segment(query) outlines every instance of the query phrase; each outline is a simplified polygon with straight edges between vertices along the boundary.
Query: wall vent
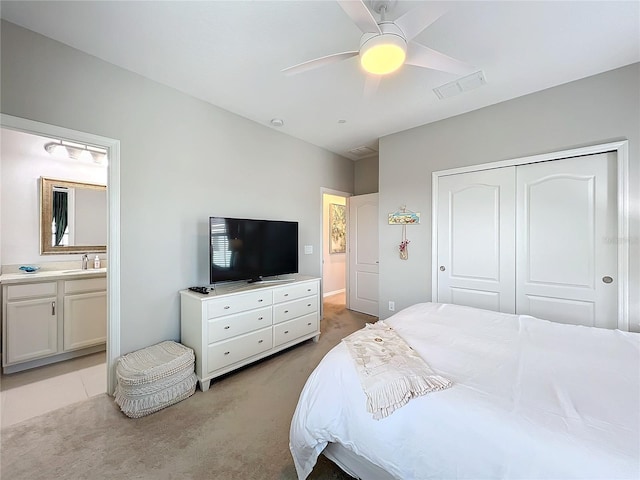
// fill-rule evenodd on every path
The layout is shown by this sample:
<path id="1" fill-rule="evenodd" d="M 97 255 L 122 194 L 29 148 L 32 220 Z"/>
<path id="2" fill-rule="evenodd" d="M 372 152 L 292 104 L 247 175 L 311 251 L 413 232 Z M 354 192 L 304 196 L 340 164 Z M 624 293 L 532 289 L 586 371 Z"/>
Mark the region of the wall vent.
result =
<path id="1" fill-rule="evenodd" d="M 487 83 L 483 71 L 479 71 L 472 74 L 440 86 L 433 89 L 433 90 L 439 99 L 449 98 L 459 94 L 479 87 Z"/>

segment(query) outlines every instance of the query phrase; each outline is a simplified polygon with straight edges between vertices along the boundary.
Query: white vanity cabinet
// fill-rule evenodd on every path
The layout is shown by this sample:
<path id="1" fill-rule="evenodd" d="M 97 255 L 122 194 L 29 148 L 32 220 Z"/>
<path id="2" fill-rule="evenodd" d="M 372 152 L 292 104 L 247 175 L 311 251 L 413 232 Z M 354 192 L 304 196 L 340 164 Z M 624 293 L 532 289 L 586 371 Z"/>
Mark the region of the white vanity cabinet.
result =
<path id="1" fill-rule="evenodd" d="M 207 296 L 187 290 L 181 291 L 181 343 L 193 349 L 196 357 L 196 374 L 202 391 L 207 391 L 212 379 L 311 338 L 317 341 L 320 333 L 320 282 L 317 278 L 297 276 L 294 281 L 271 284 L 235 284 L 218 287 Z"/>
<path id="2" fill-rule="evenodd" d="M 57 291 L 57 282 L 47 282 L 22 285 L 10 285 L 5 288 L 3 297 L 5 300 L 3 309 L 6 320 L 3 331 L 8 333 L 4 347 L 7 363 L 12 364 L 36 359 L 56 354 L 58 350 Z"/>
<path id="3" fill-rule="evenodd" d="M 107 318 L 106 277 L 104 273 L 86 273 L 78 275 L 54 275 L 50 274 L 45 277 L 12 275 L 2 275 L 2 365 L 4 373 L 11 373 L 64 360 L 71 358 L 104 350 L 106 341 Z"/>
<path id="4" fill-rule="evenodd" d="M 106 342 L 107 314 L 106 278 L 99 278 L 72 280 L 64 280 L 63 341 L 63 350 L 66 352 L 104 343 Z"/>

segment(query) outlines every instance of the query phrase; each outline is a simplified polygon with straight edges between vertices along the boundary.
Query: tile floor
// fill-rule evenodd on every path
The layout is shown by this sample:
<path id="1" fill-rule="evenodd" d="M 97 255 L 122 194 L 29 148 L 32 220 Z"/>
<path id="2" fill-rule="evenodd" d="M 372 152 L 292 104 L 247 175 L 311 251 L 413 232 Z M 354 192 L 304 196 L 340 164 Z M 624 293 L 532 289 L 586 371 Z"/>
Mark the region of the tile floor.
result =
<path id="1" fill-rule="evenodd" d="M 4 428 L 28 419 L 89 398 L 106 392 L 106 352 L 101 352 L 46 366 L 7 375 L 0 375 L 0 428 Z"/>

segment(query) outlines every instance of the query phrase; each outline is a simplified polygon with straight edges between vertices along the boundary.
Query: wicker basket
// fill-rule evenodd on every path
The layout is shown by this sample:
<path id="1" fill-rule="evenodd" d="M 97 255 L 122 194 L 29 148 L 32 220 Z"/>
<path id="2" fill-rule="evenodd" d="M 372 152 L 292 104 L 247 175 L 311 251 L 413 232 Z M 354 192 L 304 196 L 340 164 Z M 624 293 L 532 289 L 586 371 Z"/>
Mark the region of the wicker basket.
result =
<path id="1" fill-rule="evenodd" d="M 115 401 L 120 407 L 124 414 L 132 418 L 138 418 L 157 411 L 174 404 L 192 395 L 195 391 L 197 379 L 194 372 L 194 364 L 195 358 L 193 350 L 173 341 L 167 341 L 127 354 L 120 358 L 116 366 L 117 385 L 115 395 Z"/>

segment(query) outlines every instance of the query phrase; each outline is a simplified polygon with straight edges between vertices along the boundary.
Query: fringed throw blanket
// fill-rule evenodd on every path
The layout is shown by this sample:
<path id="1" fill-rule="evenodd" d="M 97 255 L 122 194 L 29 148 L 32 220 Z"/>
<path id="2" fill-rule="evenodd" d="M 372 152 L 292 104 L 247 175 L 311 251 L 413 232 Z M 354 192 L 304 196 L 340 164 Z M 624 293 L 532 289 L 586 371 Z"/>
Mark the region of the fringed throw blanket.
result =
<path id="1" fill-rule="evenodd" d="M 391 328 L 382 321 L 372 324 L 368 324 L 362 329 L 343 339 L 351 355 L 355 361 L 362 386 L 367 398 L 367 411 L 373 414 L 374 419 L 379 420 L 386 417 L 415 397 L 437 390 L 447 389 L 451 386 L 450 380 L 435 374 L 421 357 Z"/>

